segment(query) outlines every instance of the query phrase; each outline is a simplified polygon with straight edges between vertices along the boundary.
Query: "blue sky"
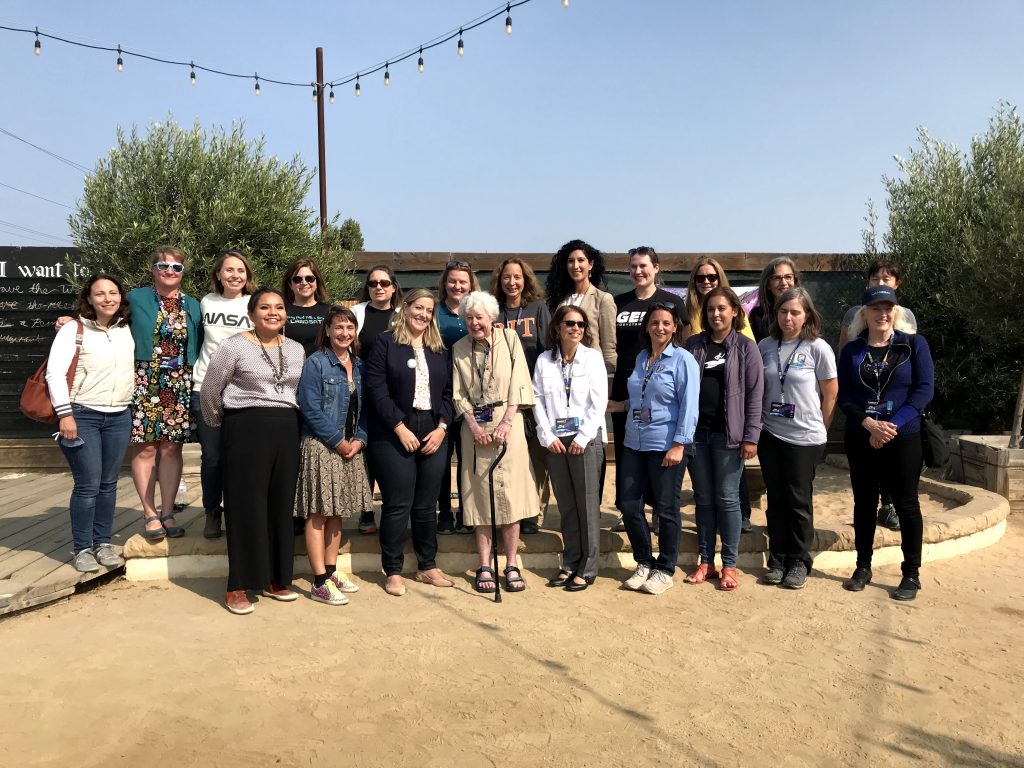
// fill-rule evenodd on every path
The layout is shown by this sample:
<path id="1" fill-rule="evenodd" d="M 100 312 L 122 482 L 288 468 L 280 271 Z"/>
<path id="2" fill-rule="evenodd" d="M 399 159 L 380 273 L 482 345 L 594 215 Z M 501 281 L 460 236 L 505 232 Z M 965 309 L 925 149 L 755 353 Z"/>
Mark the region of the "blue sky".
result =
<path id="1" fill-rule="evenodd" d="M 363 80 L 360 99 L 345 85 L 326 112 L 329 209 L 359 220 L 369 250 L 552 252 L 569 238 L 581 237 L 610 252 L 645 243 L 664 251 L 856 252 L 867 199 L 885 200 L 881 176 L 898 172 L 892 158 L 914 144 L 917 125 L 963 147 L 984 128 L 1000 100 L 1022 106 L 1024 4 L 1015 0 L 943 1 L 591 0 L 535 0 L 512 11 L 514 34 L 505 36 L 501 17 L 465 35 L 466 56 L 457 58 L 455 41 L 425 54 L 426 72 L 416 73 L 415 58 L 392 68 L 389 89 L 378 74 Z M 315 46 L 324 46 L 327 79 L 340 79 L 416 46 L 498 6 L 493 0 L 349 1 L 316 5 L 261 2 L 94 3 L 11 0 L 0 5 L 0 25 L 30 27 L 65 37 L 286 80 L 313 81 Z M 116 129 L 174 117 L 181 124 L 225 125 L 244 119 L 249 136 L 264 134 L 270 152 L 316 164 L 316 117 L 309 90 L 264 86 L 256 99 L 252 82 L 202 74 L 191 88 L 187 71 L 128 58 L 124 72 L 116 73 L 113 56 L 44 40 L 42 56 L 32 56 L 32 37 L 0 30 L 0 127 L 88 167 L 114 145 Z M 73 206 L 81 193 L 82 174 L 0 134 L 0 182 Z M 0 244 L 36 245 L 68 242 L 67 209 L 0 187 Z M 9 224 L 37 230 L 29 240 Z"/>

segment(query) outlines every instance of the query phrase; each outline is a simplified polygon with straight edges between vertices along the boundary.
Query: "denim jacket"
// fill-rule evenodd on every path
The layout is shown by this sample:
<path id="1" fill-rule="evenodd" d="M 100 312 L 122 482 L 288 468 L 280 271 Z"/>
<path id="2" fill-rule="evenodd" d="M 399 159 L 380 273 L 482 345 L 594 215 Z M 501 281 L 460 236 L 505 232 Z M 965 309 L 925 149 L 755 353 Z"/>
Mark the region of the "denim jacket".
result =
<path id="1" fill-rule="evenodd" d="M 349 404 L 349 392 L 347 372 L 332 349 L 318 351 L 311 355 L 304 364 L 298 389 L 297 397 L 303 418 L 303 434 L 317 438 L 332 449 L 345 439 L 344 430 Z M 352 360 L 357 408 L 356 430 L 353 438 L 367 444 L 366 413 L 363 403 L 362 378 L 363 362 L 353 354 Z"/>

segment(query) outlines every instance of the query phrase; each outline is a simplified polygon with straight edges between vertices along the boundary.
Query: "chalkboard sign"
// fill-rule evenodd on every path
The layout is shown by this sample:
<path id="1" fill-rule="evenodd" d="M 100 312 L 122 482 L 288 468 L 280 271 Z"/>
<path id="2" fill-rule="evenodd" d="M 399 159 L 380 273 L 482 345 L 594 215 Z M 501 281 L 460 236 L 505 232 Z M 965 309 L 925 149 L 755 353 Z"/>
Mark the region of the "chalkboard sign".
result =
<path id="1" fill-rule="evenodd" d="M 70 248 L 0 246 L 0 438 L 42 437 L 51 435 L 55 430 L 55 425 L 40 424 L 24 417 L 18 408 L 22 388 L 25 381 L 48 353 L 55 335 L 54 322 L 58 316 L 72 314 L 78 293 L 67 280 L 69 264 L 73 274 L 81 275 L 77 251 Z"/>

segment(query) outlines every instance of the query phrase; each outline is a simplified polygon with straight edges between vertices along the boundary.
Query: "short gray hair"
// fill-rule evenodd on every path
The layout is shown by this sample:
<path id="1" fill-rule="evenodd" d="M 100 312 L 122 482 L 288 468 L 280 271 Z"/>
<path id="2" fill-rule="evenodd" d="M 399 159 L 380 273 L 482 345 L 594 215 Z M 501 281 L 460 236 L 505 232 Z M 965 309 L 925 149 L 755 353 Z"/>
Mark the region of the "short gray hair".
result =
<path id="1" fill-rule="evenodd" d="M 497 319 L 500 311 L 498 301 L 493 295 L 485 291 L 472 291 L 464 296 L 460 301 L 458 314 L 461 319 L 465 320 L 467 313 L 481 311 L 488 315 L 492 322 Z"/>

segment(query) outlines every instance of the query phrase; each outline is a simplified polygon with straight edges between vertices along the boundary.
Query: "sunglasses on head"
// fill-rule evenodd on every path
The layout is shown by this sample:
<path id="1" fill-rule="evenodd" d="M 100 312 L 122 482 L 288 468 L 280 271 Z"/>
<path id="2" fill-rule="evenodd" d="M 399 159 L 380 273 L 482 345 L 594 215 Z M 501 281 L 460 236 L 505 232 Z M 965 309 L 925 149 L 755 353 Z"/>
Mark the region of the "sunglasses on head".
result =
<path id="1" fill-rule="evenodd" d="M 291 279 L 291 283 L 298 285 L 304 282 L 310 284 L 314 284 L 317 280 L 316 276 L 312 275 L 298 276 L 300 275 L 294 275 Z"/>
<path id="2" fill-rule="evenodd" d="M 562 325 L 567 328 L 573 328 L 586 329 L 588 323 L 584 320 L 563 320 Z"/>
<path id="3" fill-rule="evenodd" d="M 662 310 L 667 311 L 674 316 L 676 312 L 676 308 L 674 304 L 666 302 L 656 302 L 651 305 L 649 312 L 653 312 L 655 310 Z"/>
<path id="4" fill-rule="evenodd" d="M 469 271 L 470 269 L 470 264 L 465 261 L 449 261 L 446 265 L 446 269 L 455 269 Z"/>
<path id="5" fill-rule="evenodd" d="M 169 270 L 177 274 L 183 273 L 184 267 L 181 263 L 173 262 L 158 262 L 154 265 L 159 272 L 165 272 Z"/>
<path id="6" fill-rule="evenodd" d="M 368 280 L 366 284 L 368 288 L 387 288 L 393 285 L 392 281 L 387 279 L 380 280 Z"/>
<path id="7" fill-rule="evenodd" d="M 699 274 L 695 275 L 695 282 L 706 283 L 717 283 L 719 279 L 718 275 L 715 273 L 711 274 Z"/>

